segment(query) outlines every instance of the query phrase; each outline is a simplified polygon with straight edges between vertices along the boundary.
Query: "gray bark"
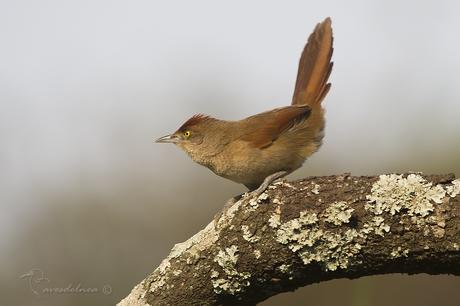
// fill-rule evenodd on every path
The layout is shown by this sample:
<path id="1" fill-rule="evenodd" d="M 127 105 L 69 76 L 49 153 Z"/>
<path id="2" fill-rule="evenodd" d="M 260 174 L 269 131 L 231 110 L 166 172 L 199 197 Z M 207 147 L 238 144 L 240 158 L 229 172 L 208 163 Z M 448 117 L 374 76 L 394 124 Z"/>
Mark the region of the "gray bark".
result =
<path id="1" fill-rule="evenodd" d="M 243 197 L 225 212 L 217 223 L 212 222 L 205 228 L 185 242 L 175 245 L 168 257 L 122 301 L 117 305 L 253 305 L 271 296 L 317 282 L 340 278 L 356 278 L 364 276 L 389 273 L 419 273 L 460 275 L 460 179 L 454 180 L 454 175 L 437 175 L 427 176 L 415 173 L 399 175 L 364 176 L 360 177 L 345 175 L 321 177 L 312 177 L 293 182 L 280 181 L 274 184 L 258 198 Z"/>

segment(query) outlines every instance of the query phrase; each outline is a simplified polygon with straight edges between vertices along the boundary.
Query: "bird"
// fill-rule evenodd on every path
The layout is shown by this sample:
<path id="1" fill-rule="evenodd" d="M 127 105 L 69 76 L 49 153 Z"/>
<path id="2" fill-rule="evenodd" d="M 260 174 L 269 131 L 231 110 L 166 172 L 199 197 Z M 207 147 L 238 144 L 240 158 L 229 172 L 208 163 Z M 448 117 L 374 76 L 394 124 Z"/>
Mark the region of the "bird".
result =
<path id="1" fill-rule="evenodd" d="M 325 127 L 325 111 L 321 104 L 332 86 L 328 81 L 332 70 L 333 38 L 331 23 L 332 18 L 328 17 L 318 24 L 310 35 L 301 55 L 291 104 L 261 113 L 236 121 L 222 120 L 201 114 L 194 115 L 186 121 L 173 133 L 156 139 L 156 143 L 173 143 L 187 153 L 193 161 L 208 168 L 217 175 L 244 185 L 254 194 L 259 195 L 274 181 L 291 173 L 301 167 L 306 159 L 318 150 L 322 144 Z"/>

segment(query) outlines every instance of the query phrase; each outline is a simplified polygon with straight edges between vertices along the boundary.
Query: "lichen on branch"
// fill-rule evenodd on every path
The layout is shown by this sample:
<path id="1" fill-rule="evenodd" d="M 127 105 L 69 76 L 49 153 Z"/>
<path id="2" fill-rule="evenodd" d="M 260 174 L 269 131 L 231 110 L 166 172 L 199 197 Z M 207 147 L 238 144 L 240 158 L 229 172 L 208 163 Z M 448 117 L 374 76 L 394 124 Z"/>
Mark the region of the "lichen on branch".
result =
<path id="1" fill-rule="evenodd" d="M 443 273 L 460 274 L 460 224 L 459 215 L 460 181 L 451 175 L 427 176 L 416 173 L 359 177 L 345 175 L 308 178 L 294 182 L 279 181 L 270 186 L 266 192 L 256 198 L 244 196 L 225 212 L 217 223 L 212 222 L 204 229 L 185 242 L 174 246 L 170 254 L 153 273 L 137 286 L 119 305 L 157 305 L 192 304 L 223 305 L 254 304 L 280 292 L 293 290 L 298 287 L 321 281 L 337 278 L 355 278 L 361 276 L 388 273 Z"/>

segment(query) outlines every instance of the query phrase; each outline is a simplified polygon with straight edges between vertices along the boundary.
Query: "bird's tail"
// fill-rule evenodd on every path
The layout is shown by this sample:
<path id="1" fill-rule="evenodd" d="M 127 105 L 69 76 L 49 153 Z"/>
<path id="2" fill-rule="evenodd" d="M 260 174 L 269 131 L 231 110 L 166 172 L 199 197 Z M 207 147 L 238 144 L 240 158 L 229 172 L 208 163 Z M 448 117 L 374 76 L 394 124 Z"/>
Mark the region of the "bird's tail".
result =
<path id="1" fill-rule="evenodd" d="M 328 81 L 329 76 L 332 70 L 333 64 L 331 61 L 333 50 L 333 38 L 331 24 L 331 20 L 329 17 L 317 25 L 309 38 L 300 58 L 296 83 L 292 101 L 292 105 L 308 105 L 313 108 L 320 105 L 321 102 L 327 94 L 331 85 Z"/>

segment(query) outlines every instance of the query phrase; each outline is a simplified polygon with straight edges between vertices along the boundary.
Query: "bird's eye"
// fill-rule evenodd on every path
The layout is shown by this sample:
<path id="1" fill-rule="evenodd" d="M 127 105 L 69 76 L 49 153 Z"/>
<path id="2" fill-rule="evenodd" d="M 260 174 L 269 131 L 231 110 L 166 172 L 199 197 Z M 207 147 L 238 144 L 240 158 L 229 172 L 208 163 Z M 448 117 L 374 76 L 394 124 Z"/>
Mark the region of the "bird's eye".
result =
<path id="1" fill-rule="evenodd" d="M 189 138 L 191 136 L 191 132 L 189 131 L 185 131 L 183 134 L 185 138 Z"/>

